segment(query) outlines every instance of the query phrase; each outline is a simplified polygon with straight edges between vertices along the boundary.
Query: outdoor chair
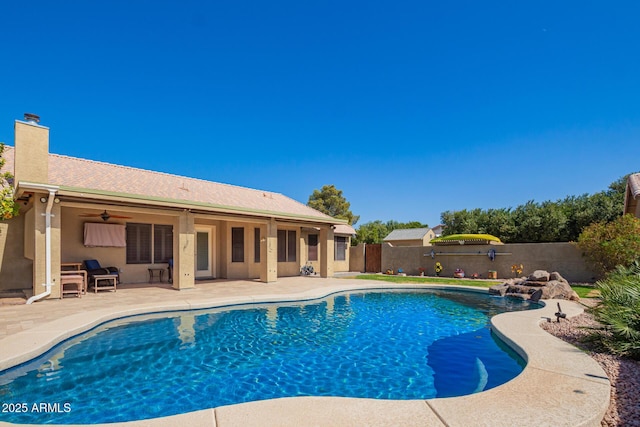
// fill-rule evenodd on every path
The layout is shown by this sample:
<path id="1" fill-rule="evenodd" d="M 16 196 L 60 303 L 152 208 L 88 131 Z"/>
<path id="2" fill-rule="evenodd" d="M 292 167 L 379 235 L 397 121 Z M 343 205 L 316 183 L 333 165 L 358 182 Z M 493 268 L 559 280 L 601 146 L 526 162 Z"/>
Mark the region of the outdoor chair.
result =
<path id="1" fill-rule="evenodd" d="M 111 275 L 116 276 L 116 281 L 119 285 L 120 283 L 119 269 L 116 267 L 101 267 L 100 263 L 97 260 L 94 259 L 90 260 L 84 260 L 83 263 L 89 277 L 89 282 L 92 283 L 94 282 L 94 276 L 99 275 Z"/>

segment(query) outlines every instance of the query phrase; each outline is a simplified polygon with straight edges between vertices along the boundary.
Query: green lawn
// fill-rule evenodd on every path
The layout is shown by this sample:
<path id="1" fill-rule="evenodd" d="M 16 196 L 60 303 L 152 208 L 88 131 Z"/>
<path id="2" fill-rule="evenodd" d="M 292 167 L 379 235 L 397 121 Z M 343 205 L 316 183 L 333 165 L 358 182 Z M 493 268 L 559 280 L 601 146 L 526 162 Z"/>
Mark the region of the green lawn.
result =
<path id="1" fill-rule="evenodd" d="M 384 281 L 394 283 L 417 283 L 434 284 L 457 285 L 472 286 L 486 288 L 494 285 L 503 283 L 503 281 L 495 280 L 484 280 L 462 279 L 439 277 L 395 276 L 397 275 L 371 274 L 362 274 L 355 276 L 356 279 Z M 578 294 L 580 298 L 591 298 L 598 297 L 599 293 L 593 286 L 576 285 L 572 285 L 572 289 Z"/>
<path id="2" fill-rule="evenodd" d="M 600 296 L 600 292 L 595 287 L 591 286 L 576 285 L 572 285 L 572 289 L 577 293 L 580 298 L 597 298 Z"/>
<path id="3" fill-rule="evenodd" d="M 502 283 L 501 281 L 491 280 L 484 280 L 462 279 L 438 277 L 397 276 L 395 275 L 370 274 L 363 274 L 355 277 L 356 279 L 371 280 L 377 280 L 395 283 L 416 283 L 437 284 L 458 285 L 473 286 L 487 288 L 493 285 Z"/>

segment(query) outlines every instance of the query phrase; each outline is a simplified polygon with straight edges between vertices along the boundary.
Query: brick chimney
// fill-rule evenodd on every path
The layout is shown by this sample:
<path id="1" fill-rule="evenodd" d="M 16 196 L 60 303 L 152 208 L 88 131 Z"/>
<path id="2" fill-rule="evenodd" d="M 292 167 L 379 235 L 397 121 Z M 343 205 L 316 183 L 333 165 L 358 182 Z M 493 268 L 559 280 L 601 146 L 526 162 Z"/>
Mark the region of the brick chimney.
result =
<path id="1" fill-rule="evenodd" d="M 25 113 L 23 122 L 16 119 L 14 127 L 15 135 L 14 174 L 14 178 L 16 185 L 20 182 L 40 183 L 44 184 L 48 183 L 49 132 L 49 128 L 39 125 L 40 117 L 34 114 Z"/>

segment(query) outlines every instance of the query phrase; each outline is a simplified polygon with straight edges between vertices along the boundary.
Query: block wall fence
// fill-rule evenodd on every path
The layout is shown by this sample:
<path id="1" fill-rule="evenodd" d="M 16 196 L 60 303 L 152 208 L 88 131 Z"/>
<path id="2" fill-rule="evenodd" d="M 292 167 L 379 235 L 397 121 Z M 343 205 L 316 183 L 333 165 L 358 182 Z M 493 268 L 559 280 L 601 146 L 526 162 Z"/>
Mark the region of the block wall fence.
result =
<path id="1" fill-rule="evenodd" d="M 570 282 L 594 282 L 598 277 L 587 265 L 581 251 L 572 243 L 518 243 L 499 245 L 456 245 L 436 246 L 394 247 L 388 244 L 382 244 L 382 270 L 392 269 L 395 273 L 400 269 L 408 275 L 420 275 L 420 268 L 425 269 L 425 276 L 435 276 L 435 263 L 440 262 L 443 267 L 441 277 L 452 277 L 456 268 L 464 269 L 467 278 L 476 272 L 482 278 L 488 278 L 490 271 L 495 271 L 499 280 L 515 277 L 511 269 L 512 264 L 524 265 L 522 275 L 527 275 L 537 270 L 557 271 Z M 364 261 L 365 245 L 352 246 L 350 271 L 364 272 Z M 496 253 L 493 262 L 488 254 L 493 249 Z"/>

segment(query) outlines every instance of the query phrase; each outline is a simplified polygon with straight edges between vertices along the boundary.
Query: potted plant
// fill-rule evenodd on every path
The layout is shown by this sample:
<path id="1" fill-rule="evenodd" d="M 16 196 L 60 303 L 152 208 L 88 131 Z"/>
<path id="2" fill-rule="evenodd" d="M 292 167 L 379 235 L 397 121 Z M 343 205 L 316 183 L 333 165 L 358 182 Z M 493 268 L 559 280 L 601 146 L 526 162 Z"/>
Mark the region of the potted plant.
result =
<path id="1" fill-rule="evenodd" d="M 440 274 L 443 270 L 444 269 L 441 263 L 440 262 L 436 262 L 435 265 L 434 270 L 436 274 L 436 276 L 440 276 Z"/>
<path id="2" fill-rule="evenodd" d="M 419 274 L 420 276 L 424 276 L 426 271 L 426 268 L 420 267 L 418 268 Z"/>
<path id="3" fill-rule="evenodd" d="M 523 271 L 523 264 L 514 264 L 511 266 L 511 270 L 515 275 L 515 277 L 519 277 L 520 275 Z"/>

